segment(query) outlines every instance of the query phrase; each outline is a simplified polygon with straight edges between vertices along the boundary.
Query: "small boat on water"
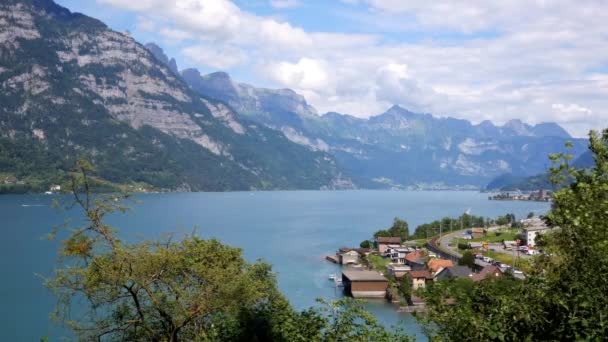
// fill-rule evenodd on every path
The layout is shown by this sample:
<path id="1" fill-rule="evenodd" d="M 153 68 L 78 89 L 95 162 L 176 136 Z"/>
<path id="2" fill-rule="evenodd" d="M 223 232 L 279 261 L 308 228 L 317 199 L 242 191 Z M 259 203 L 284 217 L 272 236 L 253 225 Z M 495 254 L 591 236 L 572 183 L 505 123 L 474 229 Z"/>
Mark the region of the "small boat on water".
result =
<path id="1" fill-rule="evenodd" d="M 336 275 L 334 274 L 330 274 L 328 278 L 330 280 L 331 280 L 335 281 L 336 279 Z"/>

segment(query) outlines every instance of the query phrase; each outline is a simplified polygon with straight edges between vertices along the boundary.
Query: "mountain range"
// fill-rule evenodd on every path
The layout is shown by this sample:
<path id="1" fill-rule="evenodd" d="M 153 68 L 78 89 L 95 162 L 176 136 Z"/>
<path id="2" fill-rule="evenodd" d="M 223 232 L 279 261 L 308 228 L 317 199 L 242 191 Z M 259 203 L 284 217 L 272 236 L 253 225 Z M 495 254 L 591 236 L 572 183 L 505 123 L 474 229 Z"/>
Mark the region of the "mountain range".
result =
<path id="1" fill-rule="evenodd" d="M 413 112 L 396 105 L 381 114 L 365 119 L 338 113 L 319 114 L 302 96 L 289 89 L 268 89 L 237 82 L 224 72 L 201 75 L 197 69 L 179 70 L 175 59 L 169 58 L 157 44 L 141 45 L 128 34 L 114 31 L 98 20 L 66 9 L 49 0 L 4 0 L 0 7 L 0 193 L 21 184 L 24 189 L 43 189 L 53 182 L 60 182 L 78 157 L 87 156 L 97 167 L 99 177 L 113 183 L 140 183 L 161 189 L 195 191 L 274 189 L 416 188 L 481 187 L 499 174 L 533 175 L 546 170 L 548 153 L 561 151 L 565 140 L 573 141 L 573 154 L 579 155 L 585 150 L 586 141 L 573 139 L 558 124 L 546 123 L 533 126 L 514 120 L 499 126 L 487 121 L 475 124 L 465 120 Z"/>
<path id="2" fill-rule="evenodd" d="M 203 76 L 195 69 L 181 70 L 181 77 L 197 92 L 220 100 L 228 104 L 244 117 L 281 132 L 290 140 L 314 151 L 325 151 L 333 155 L 344 170 L 358 185 L 368 188 L 434 188 L 462 186 L 482 187 L 499 174 L 509 173 L 521 176 L 533 175 L 546 170 L 548 166 L 548 154 L 564 150 L 565 141 L 573 141 L 572 153 L 579 156 L 586 148 L 585 140 L 572 138 L 563 128 L 554 123 L 543 123 L 532 126 L 517 120 L 512 120 L 502 125 L 495 125 L 489 121 L 484 121 L 476 125 L 466 120 L 415 113 L 396 105 L 379 115 L 364 119 L 332 112 L 321 115 L 301 96 L 289 89 L 267 89 L 236 82 L 226 73 L 220 71 Z"/>

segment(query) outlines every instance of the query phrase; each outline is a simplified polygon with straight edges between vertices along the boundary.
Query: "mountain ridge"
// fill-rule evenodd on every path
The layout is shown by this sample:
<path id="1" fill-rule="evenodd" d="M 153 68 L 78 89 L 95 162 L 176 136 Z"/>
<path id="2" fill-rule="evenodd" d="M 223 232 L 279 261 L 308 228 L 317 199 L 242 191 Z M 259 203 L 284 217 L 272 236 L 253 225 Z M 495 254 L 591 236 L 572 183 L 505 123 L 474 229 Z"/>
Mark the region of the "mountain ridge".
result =
<path id="1" fill-rule="evenodd" d="M 114 182 L 143 182 L 159 188 L 193 190 L 308 189 L 330 188 L 349 184 L 334 159 L 325 153 L 312 151 L 291 142 L 278 132 L 237 116 L 228 104 L 198 95 L 164 63 L 130 36 L 111 30 L 100 21 L 68 10 L 49 0 L 11 0 L 0 4 L 0 47 L 0 103 L 4 104 L 0 110 L 0 172 L 18 179 L 30 177 L 38 172 L 53 174 L 69 170 L 77 156 L 86 155 L 97 165 L 101 177 Z M 31 151 L 40 151 L 30 161 L 23 158 Z"/>
<path id="2" fill-rule="evenodd" d="M 427 113 L 416 113 L 394 104 L 383 113 L 363 119 L 345 114 L 330 112 L 321 115 L 301 96 L 292 91 L 284 94 L 279 90 L 260 88 L 234 81 L 225 71 L 202 75 L 193 68 L 180 71 L 182 76 L 193 90 L 228 103 L 242 116 L 281 132 L 291 141 L 317 151 L 325 151 L 333 155 L 351 177 L 364 187 L 425 188 L 470 186 L 483 188 L 493 178 L 506 172 L 515 172 L 521 174 L 535 174 L 545 169 L 548 162 L 547 154 L 562 151 L 565 141 L 573 140 L 574 146 L 573 153 L 580 154 L 585 150 L 585 140 L 572 138 L 561 126 L 554 123 L 525 124 L 520 120 L 512 120 L 502 125 L 496 125 L 489 121 L 474 124 L 467 120 L 450 117 L 437 117 Z M 240 88 L 247 89 L 244 96 Z M 223 85 L 218 86 L 218 77 Z"/>

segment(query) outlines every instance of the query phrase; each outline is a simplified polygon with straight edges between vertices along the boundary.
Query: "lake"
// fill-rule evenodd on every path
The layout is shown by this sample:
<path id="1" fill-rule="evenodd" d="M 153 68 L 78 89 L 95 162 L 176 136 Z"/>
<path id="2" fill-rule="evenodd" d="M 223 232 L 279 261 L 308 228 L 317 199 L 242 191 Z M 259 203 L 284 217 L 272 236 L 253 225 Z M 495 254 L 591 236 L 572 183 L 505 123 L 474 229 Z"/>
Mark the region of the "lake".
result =
<path id="1" fill-rule="evenodd" d="M 296 308 L 303 309 L 315 304 L 315 298 L 335 299 L 342 296 L 328 279 L 328 274 L 339 273 L 339 267 L 324 260 L 324 256 L 342 246 L 356 246 L 378 229 L 390 227 L 394 216 L 407 219 L 412 233 L 417 225 L 446 216 L 458 216 L 469 209 L 471 214 L 493 217 L 511 212 L 520 218 L 530 212 L 541 214 L 549 209 L 548 203 L 531 202 L 489 201 L 486 194 L 469 191 L 302 191 L 144 194 L 135 196 L 138 202 L 130 205 L 132 210 L 125 214 L 112 215 L 108 223 L 121 230 L 122 236 L 130 240 L 161 238 L 171 233 L 178 234 L 196 232 L 201 238 L 216 237 L 226 244 L 241 247 L 247 260 L 262 259 L 272 264 L 278 278 L 279 286 Z M 52 341 L 60 339 L 65 333 L 49 321 L 48 316 L 54 305 L 54 298 L 42 285 L 40 275 L 50 275 L 56 260 L 57 243 L 43 239 L 53 226 L 70 219 L 75 223 L 82 222 L 82 215 L 77 212 L 61 212 L 51 207 L 53 198 L 68 199 L 64 196 L 26 195 L 0 195 L 0 229 L 2 233 L 0 256 L 0 265 L 3 273 L 0 284 L 0 341 L 35 341 L 46 335 Z M 410 314 L 397 314 L 392 306 L 379 302 L 369 302 L 366 307 L 388 326 L 398 324 L 405 327 L 406 331 L 425 340 L 419 325 Z"/>

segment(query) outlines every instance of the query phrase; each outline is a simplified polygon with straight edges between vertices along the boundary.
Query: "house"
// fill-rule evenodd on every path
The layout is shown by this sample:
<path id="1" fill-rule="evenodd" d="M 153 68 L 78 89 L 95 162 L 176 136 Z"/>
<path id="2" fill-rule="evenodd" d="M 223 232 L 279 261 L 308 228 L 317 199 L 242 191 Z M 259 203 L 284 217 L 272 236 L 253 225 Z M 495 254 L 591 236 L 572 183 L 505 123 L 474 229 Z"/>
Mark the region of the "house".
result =
<path id="1" fill-rule="evenodd" d="M 344 293 L 355 298 L 383 298 L 386 296 L 386 292 L 388 285 L 388 280 L 381 274 L 375 271 L 350 269 L 342 271 L 342 282 L 344 286 Z"/>
<path id="2" fill-rule="evenodd" d="M 411 267 L 409 265 L 395 264 L 391 264 L 387 265 L 387 272 L 392 275 L 396 278 L 399 279 L 404 276 L 407 272 L 411 271 Z"/>
<path id="3" fill-rule="evenodd" d="M 433 278 L 431 274 L 428 270 L 414 270 L 409 272 L 409 275 L 411 279 L 412 283 L 412 289 L 417 290 L 415 289 L 424 288 L 428 282 L 434 281 L 433 280 Z"/>
<path id="4" fill-rule="evenodd" d="M 401 238 L 399 237 L 377 237 L 376 240 L 378 244 L 378 250 L 381 255 L 384 255 L 389 247 L 389 245 L 397 245 L 397 246 L 401 245 Z"/>
<path id="5" fill-rule="evenodd" d="M 391 245 L 385 254 L 388 258 L 390 258 L 392 263 L 401 264 L 405 264 L 405 259 L 407 254 L 412 252 L 412 249 L 408 247 L 396 246 Z"/>
<path id="6" fill-rule="evenodd" d="M 469 267 L 465 266 L 454 266 L 448 267 L 442 269 L 435 274 L 434 279 L 435 281 L 439 281 L 444 280 L 455 278 L 471 278 L 473 275 L 473 271 Z"/>
<path id="7" fill-rule="evenodd" d="M 543 234 L 551 230 L 551 227 L 547 226 L 544 221 L 536 217 L 532 217 L 534 218 L 526 219 L 521 221 L 524 227 L 523 229 L 522 238 L 528 246 L 532 246 L 532 247 L 536 246 L 536 238 L 539 234 Z"/>
<path id="8" fill-rule="evenodd" d="M 475 274 L 471 277 L 474 282 L 479 282 L 486 279 L 491 278 L 497 278 L 503 276 L 503 272 L 501 271 L 500 267 L 492 265 L 483 268 L 480 272 Z"/>
<path id="9" fill-rule="evenodd" d="M 339 263 L 343 265 L 354 264 L 358 264 L 359 262 L 359 253 L 355 250 L 350 250 L 350 251 L 339 253 L 338 256 Z"/>
<path id="10" fill-rule="evenodd" d="M 429 269 L 434 274 L 438 271 L 443 268 L 455 266 L 452 260 L 436 258 L 433 258 L 428 261 L 427 266 Z"/>
<path id="11" fill-rule="evenodd" d="M 413 270 L 422 270 L 426 269 L 424 252 L 421 250 L 417 250 L 406 255 L 405 260 L 405 264 L 410 266 Z"/>
<path id="12" fill-rule="evenodd" d="M 471 235 L 473 239 L 481 238 L 485 236 L 485 229 L 483 228 L 478 227 L 474 228 L 471 228 Z"/>

